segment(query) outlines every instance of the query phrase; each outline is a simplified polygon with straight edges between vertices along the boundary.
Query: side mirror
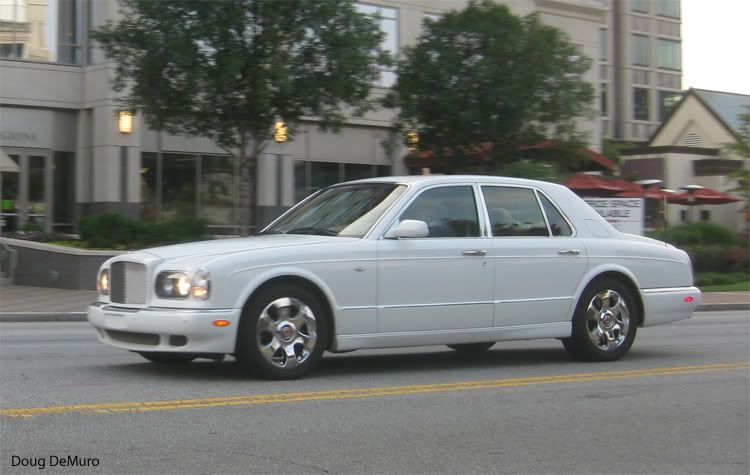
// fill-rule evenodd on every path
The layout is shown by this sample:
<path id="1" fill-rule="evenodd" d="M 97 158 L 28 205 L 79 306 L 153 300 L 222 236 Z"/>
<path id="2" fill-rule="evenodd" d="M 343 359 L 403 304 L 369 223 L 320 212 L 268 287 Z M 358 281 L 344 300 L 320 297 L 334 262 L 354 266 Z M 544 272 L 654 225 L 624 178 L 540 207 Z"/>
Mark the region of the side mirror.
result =
<path id="1" fill-rule="evenodd" d="M 384 237 L 388 239 L 413 238 L 423 238 L 429 236 L 429 229 L 427 225 L 424 221 L 416 220 L 403 220 L 388 231 Z"/>

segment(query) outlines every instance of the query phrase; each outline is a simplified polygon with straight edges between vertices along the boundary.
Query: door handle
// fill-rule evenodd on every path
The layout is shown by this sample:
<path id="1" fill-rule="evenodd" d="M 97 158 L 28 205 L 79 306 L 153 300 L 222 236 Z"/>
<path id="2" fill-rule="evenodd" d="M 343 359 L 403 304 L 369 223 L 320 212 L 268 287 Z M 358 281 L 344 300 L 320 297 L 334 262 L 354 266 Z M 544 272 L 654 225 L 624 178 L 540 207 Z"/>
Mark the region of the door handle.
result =
<path id="1" fill-rule="evenodd" d="M 484 256 L 487 254 L 487 250 L 466 250 L 462 252 L 462 255 L 469 256 Z"/>
<path id="2" fill-rule="evenodd" d="M 571 249 L 569 250 L 564 250 L 558 251 L 558 254 L 561 255 L 572 255 L 570 256 L 578 255 L 580 254 L 580 250 L 575 249 Z"/>

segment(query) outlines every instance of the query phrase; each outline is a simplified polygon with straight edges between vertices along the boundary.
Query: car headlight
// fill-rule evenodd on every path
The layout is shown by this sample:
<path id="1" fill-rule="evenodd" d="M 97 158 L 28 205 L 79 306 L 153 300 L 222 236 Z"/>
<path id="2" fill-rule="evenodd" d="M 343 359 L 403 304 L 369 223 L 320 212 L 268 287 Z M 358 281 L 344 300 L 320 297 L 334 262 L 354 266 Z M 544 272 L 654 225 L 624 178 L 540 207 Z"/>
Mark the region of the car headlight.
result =
<path id="1" fill-rule="evenodd" d="M 210 277 L 209 273 L 206 269 L 202 268 L 197 271 L 193 277 L 192 282 L 192 294 L 195 299 L 200 300 L 205 300 L 209 297 L 210 287 Z"/>
<path id="2" fill-rule="evenodd" d="M 99 274 L 97 281 L 97 289 L 100 295 L 110 295 L 110 276 L 109 269 L 102 269 Z"/>
<path id="3" fill-rule="evenodd" d="M 165 271 L 158 274 L 156 281 L 156 293 L 160 298 L 181 299 L 185 299 L 192 295 L 196 300 L 204 300 L 209 297 L 210 283 L 208 270 L 204 269 L 199 269 L 192 278 L 188 273 L 177 271 Z"/>

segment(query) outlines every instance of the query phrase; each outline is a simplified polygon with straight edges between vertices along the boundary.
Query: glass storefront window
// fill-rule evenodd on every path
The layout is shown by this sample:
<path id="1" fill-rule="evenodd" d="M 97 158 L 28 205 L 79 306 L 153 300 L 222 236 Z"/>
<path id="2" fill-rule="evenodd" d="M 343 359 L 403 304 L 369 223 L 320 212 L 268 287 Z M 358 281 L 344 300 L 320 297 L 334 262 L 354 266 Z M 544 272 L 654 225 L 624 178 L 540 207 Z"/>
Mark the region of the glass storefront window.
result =
<path id="1" fill-rule="evenodd" d="M 201 217 L 207 220 L 209 225 L 232 226 L 235 222 L 234 205 L 235 201 L 234 182 L 234 163 L 230 157 L 222 156 L 201 156 Z"/>
<path id="2" fill-rule="evenodd" d="M 46 206 L 46 191 L 45 168 L 46 157 L 42 156 L 29 156 L 29 176 L 28 207 L 28 221 L 37 225 L 42 229 L 44 228 L 47 211 Z"/>
<path id="3" fill-rule="evenodd" d="M 74 233 L 75 225 L 75 191 L 74 187 L 75 183 L 75 165 L 74 154 L 70 152 L 55 152 L 54 157 L 54 202 L 53 231 Z"/>
<path id="4" fill-rule="evenodd" d="M 162 167 L 162 219 L 167 220 L 179 217 L 196 217 L 196 191 L 197 157 L 193 155 L 173 154 L 163 154 Z"/>
<path id="5" fill-rule="evenodd" d="M 311 194 L 325 187 L 344 181 L 351 181 L 360 179 L 390 175 L 390 166 L 382 165 L 319 162 L 296 160 L 295 165 L 295 202 L 299 202 Z"/>
<path id="6" fill-rule="evenodd" d="M 310 186 L 315 191 L 319 190 L 342 181 L 339 172 L 339 163 L 319 162 L 310 162 L 311 171 L 310 178 L 311 176 Z"/>
<path id="7" fill-rule="evenodd" d="M 150 152 L 145 152 L 141 154 L 140 180 L 141 190 L 141 219 L 145 221 L 157 222 L 159 218 L 158 209 L 158 190 L 157 186 L 158 180 L 158 154 Z"/>
<path id="8" fill-rule="evenodd" d="M 3 233 L 17 231 L 19 218 L 20 180 L 21 171 L 20 156 L 13 154 L 7 154 L 0 150 L 0 223 L 1 227 L 0 229 Z"/>

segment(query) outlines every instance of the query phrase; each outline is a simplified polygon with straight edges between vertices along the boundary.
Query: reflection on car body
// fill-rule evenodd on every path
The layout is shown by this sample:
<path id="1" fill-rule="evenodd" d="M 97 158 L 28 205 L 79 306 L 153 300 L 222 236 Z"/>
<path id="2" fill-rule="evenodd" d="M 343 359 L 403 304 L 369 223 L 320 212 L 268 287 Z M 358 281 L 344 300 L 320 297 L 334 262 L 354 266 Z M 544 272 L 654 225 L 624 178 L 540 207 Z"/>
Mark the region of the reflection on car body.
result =
<path id="1" fill-rule="evenodd" d="M 620 233 L 566 187 L 545 182 L 497 177 L 469 176 L 378 177 L 335 185 L 310 196 L 269 225 L 258 236 L 167 246 L 119 255 L 104 263 L 99 274 L 99 301 L 89 307 L 88 317 L 103 342 L 135 352 L 154 362 L 188 362 L 197 357 L 219 358 L 231 353 L 244 368 L 268 378 L 298 378 L 312 369 L 326 351 L 425 345 L 447 345 L 459 351 L 481 351 L 502 340 L 558 338 L 572 355 L 583 360 L 612 361 L 625 355 L 633 343 L 637 328 L 689 318 L 702 298 L 694 283 L 688 254 L 660 241 Z"/>

